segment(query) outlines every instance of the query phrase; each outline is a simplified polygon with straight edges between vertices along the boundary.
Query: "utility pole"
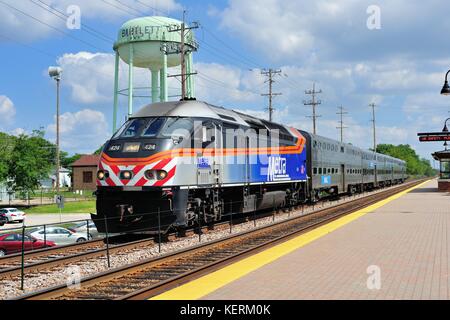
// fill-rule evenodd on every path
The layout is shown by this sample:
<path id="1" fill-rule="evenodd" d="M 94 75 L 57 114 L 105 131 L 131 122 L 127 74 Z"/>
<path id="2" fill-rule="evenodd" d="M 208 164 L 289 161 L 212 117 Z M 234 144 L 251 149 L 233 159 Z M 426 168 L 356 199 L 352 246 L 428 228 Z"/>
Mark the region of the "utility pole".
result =
<path id="1" fill-rule="evenodd" d="M 186 16 L 186 12 L 184 9 L 183 14 L 183 20 L 181 26 L 175 25 L 169 27 L 168 32 L 181 32 L 181 39 L 179 47 L 172 50 L 166 48 L 165 54 L 180 54 L 181 58 L 181 74 L 177 75 L 172 75 L 168 77 L 174 77 L 181 76 L 181 100 L 183 100 L 187 97 L 186 92 L 186 76 L 191 76 L 197 73 L 192 73 L 186 74 L 186 53 L 196 50 L 196 46 L 188 45 L 186 43 L 186 31 L 190 31 L 193 29 L 197 29 L 199 26 L 197 22 L 193 22 L 191 27 L 186 27 L 186 21 L 185 23 Z"/>
<path id="2" fill-rule="evenodd" d="M 273 79 L 275 75 L 279 75 L 283 71 L 279 70 L 275 70 L 270 68 L 269 70 L 265 70 L 265 69 L 261 71 L 261 74 L 268 77 L 268 80 L 264 82 L 269 84 L 269 93 L 265 94 L 261 94 L 261 96 L 268 96 L 269 98 L 269 104 L 268 108 L 269 114 L 269 121 L 273 121 L 273 113 L 274 109 L 272 104 L 274 95 L 275 96 L 279 96 L 283 94 L 281 93 L 273 93 L 273 83 L 276 81 Z"/>
<path id="3" fill-rule="evenodd" d="M 56 82 L 57 91 L 56 96 L 56 191 L 59 196 L 60 190 L 60 178 L 59 180 L 60 174 L 60 129 L 59 131 L 60 123 L 60 85 L 62 70 L 60 67 L 49 67 L 48 72 L 50 77 L 54 79 Z"/>
<path id="4" fill-rule="evenodd" d="M 375 103 L 372 103 L 368 106 L 372 108 L 372 119 L 371 121 L 373 125 L 373 149 L 375 153 L 376 151 L 376 145 L 377 147 L 376 140 L 376 124 L 375 111 L 375 107 L 376 107 Z"/>
<path id="5" fill-rule="evenodd" d="M 347 128 L 349 127 L 345 127 L 343 121 L 343 115 L 348 114 L 348 112 L 345 112 L 343 107 L 342 106 L 338 107 L 339 111 L 336 114 L 340 115 L 340 119 L 339 123 L 340 125 L 336 128 L 339 129 L 340 129 L 340 142 L 343 143 L 343 129 Z"/>
<path id="6" fill-rule="evenodd" d="M 59 196 L 60 190 L 60 78 L 56 78 L 57 88 L 57 97 L 56 118 L 56 191 Z"/>
<path id="7" fill-rule="evenodd" d="M 322 90 L 316 91 L 315 88 L 315 83 L 313 83 L 313 87 L 312 90 L 306 90 L 305 93 L 307 95 L 311 95 L 312 99 L 308 101 L 303 102 L 305 106 L 309 105 L 312 106 L 312 110 L 313 112 L 312 116 L 308 116 L 308 117 L 313 119 L 313 134 L 316 134 L 317 130 L 316 129 L 316 119 L 322 116 L 316 114 L 316 106 L 320 105 L 322 103 L 321 100 L 316 100 L 316 95 L 322 93 Z"/>

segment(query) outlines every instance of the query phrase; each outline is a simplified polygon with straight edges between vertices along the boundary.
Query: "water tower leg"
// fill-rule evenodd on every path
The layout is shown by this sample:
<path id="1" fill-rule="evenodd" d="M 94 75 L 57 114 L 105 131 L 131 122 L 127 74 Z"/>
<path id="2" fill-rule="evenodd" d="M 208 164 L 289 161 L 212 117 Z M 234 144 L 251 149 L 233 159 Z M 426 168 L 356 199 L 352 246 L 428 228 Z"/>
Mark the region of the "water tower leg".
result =
<path id="1" fill-rule="evenodd" d="M 164 97 L 165 99 L 164 94 L 164 86 L 163 88 L 164 80 L 164 73 L 162 67 L 159 74 L 160 74 L 160 102 L 165 102 Z"/>
<path id="2" fill-rule="evenodd" d="M 129 57 L 130 55 L 129 62 L 129 77 L 128 86 L 129 90 L 128 95 L 129 93 L 128 100 L 128 116 L 131 116 L 133 111 L 133 75 L 134 57 L 134 53 L 133 46 L 134 45 L 130 44 L 129 48 Z"/>
<path id="3" fill-rule="evenodd" d="M 114 90 L 114 95 L 113 124 L 113 134 L 115 133 L 117 126 L 117 122 L 118 102 L 118 89 L 119 69 L 119 55 L 118 51 L 116 51 L 115 58 L 115 71 Z"/>
<path id="4" fill-rule="evenodd" d="M 168 92 L 167 73 L 167 56 L 165 53 L 163 56 L 163 67 L 160 72 L 160 78 L 161 102 L 167 102 L 168 100 Z"/>
<path id="5" fill-rule="evenodd" d="M 152 103 L 154 103 L 158 102 L 158 91 L 159 83 L 158 75 L 159 77 L 158 70 L 151 70 L 151 78 L 152 80 L 151 85 Z"/>

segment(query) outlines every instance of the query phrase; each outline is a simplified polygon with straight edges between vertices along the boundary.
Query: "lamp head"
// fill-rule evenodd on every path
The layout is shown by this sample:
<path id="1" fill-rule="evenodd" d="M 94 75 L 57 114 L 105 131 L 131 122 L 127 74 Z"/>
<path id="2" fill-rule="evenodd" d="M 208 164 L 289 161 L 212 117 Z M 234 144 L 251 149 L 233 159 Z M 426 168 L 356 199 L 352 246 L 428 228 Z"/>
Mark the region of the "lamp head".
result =
<path id="1" fill-rule="evenodd" d="M 49 66 L 48 72 L 49 76 L 57 80 L 59 80 L 63 71 L 62 68 L 58 67 L 51 66 L 50 68 Z"/>

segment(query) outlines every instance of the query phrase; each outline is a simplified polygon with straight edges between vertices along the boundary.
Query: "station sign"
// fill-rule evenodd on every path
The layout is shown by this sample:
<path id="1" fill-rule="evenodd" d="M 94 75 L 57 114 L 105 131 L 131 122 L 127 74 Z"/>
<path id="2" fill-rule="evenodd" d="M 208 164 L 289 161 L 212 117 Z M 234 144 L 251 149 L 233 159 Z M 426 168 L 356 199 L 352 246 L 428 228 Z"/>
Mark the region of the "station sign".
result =
<path id="1" fill-rule="evenodd" d="M 446 141 L 450 141 L 450 133 L 446 132 L 432 132 L 430 133 L 418 133 L 420 143 L 421 142 L 433 142 Z"/>

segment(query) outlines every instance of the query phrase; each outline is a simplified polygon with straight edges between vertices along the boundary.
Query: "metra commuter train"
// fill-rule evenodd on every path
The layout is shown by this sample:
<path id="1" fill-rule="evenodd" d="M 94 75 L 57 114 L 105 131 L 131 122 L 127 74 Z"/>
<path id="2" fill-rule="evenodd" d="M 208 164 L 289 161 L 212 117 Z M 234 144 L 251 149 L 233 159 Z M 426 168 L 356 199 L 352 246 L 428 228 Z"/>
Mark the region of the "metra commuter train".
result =
<path id="1" fill-rule="evenodd" d="M 131 117 L 105 145 L 101 157 L 97 179 L 97 214 L 92 216 L 100 232 L 104 232 L 106 226 L 109 232 L 155 231 L 161 226 L 162 230 L 191 226 L 197 223 L 211 224 L 222 219 L 224 215 L 250 212 L 271 208 L 280 208 L 310 201 L 317 201 L 324 197 L 355 192 L 400 183 L 406 179 L 405 162 L 391 157 L 362 149 L 303 131 L 198 101 L 182 101 L 151 104 L 143 108 Z"/>

